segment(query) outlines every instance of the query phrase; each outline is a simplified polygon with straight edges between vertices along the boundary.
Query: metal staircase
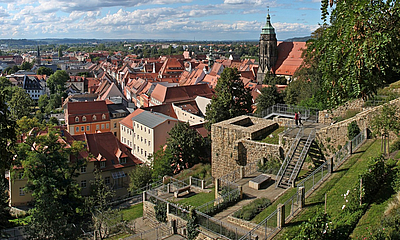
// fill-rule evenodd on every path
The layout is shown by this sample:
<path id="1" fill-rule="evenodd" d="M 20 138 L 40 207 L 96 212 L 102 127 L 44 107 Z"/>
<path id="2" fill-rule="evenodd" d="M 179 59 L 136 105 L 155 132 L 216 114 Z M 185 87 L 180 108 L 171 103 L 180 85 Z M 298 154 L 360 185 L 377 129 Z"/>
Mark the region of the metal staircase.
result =
<path id="1" fill-rule="evenodd" d="M 294 148 L 293 153 L 289 151 L 281 168 L 278 174 L 279 178 L 277 176 L 276 187 L 280 187 L 287 188 L 291 187 L 293 183 L 296 179 L 305 160 L 306 156 L 315 137 L 315 129 L 312 129 L 310 133 L 307 138 L 303 138 L 301 135 L 297 141 L 297 136 L 290 149 Z M 296 147 L 293 147 L 293 144 L 296 144 Z"/>

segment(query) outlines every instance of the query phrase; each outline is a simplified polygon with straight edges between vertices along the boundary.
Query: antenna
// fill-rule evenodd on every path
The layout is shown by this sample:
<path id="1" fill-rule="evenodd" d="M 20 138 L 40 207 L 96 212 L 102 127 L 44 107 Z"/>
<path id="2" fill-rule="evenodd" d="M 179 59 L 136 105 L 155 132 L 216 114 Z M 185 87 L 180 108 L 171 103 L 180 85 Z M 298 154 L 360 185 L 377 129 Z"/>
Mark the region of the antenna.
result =
<path id="1" fill-rule="evenodd" d="M 267 15 L 269 15 L 269 6 L 267 6 Z"/>

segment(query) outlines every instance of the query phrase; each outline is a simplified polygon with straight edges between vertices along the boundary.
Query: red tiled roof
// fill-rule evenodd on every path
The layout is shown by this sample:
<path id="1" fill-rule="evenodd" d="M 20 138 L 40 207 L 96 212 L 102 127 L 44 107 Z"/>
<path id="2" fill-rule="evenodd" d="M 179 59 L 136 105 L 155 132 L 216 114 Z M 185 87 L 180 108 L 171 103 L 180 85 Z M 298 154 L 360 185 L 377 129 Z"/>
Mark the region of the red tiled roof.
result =
<path id="1" fill-rule="evenodd" d="M 108 121 L 110 119 L 108 109 L 105 101 L 90 101 L 86 102 L 68 102 L 67 105 L 67 109 L 66 114 L 68 114 L 67 118 L 69 123 L 75 123 L 75 117 L 78 116 L 86 116 L 86 122 L 104 121 Z M 102 119 L 102 114 L 106 114 L 106 119 Z M 97 120 L 93 120 L 93 115 L 96 115 Z M 80 117 L 79 119 L 79 123 L 82 123 L 82 119 Z"/>
<path id="2" fill-rule="evenodd" d="M 122 120 L 121 119 L 120 124 L 124 124 L 123 125 L 130 128 L 131 129 L 133 129 L 132 120 L 132 118 L 141 113 L 145 110 L 141 109 L 136 109 L 136 110 L 127 116 Z"/>
<path id="3" fill-rule="evenodd" d="M 305 50 L 306 48 L 306 43 L 304 42 L 281 42 L 279 43 L 278 44 L 278 57 L 277 61 L 275 65 L 272 69 L 273 72 L 278 75 L 287 75 L 292 76 L 294 73 L 296 71 L 303 61 L 301 57 L 304 48 Z"/>
<path id="4" fill-rule="evenodd" d="M 178 119 L 172 105 L 172 103 L 165 103 L 167 104 L 158 105 L 156 106 L 146 107 L 142 108 L 147 111 L 151 111 L 161 113 L 167 116 Z"/>
<path id="5" fill-rule="evenodd" d="M 191 100 L 198 96 L 201 96 L 210 98 L 214 95 L 213 91 L 209 88 L 207 84 L 202 84 L 186 86 L 168 87 L 162 86 L 161 84 L 157 84 L 153 91 L 151 96 L 162 103 L 175 102 L 187 100 Z"/>

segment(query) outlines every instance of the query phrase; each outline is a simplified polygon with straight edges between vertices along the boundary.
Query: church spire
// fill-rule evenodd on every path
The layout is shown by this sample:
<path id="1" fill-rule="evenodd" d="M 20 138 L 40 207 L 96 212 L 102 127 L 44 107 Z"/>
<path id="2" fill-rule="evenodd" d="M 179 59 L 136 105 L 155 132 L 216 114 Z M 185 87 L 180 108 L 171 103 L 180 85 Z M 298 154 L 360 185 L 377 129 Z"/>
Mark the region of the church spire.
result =
<path id="1" fill-rule="evenodd" d="M 269 10 L 268 8 L 268 13 L 266 19 L 266 23 L 264 27 L 263 26 L 261 34 L 275 34 L 275 30 L 271 23 L 270 19 Z"/>

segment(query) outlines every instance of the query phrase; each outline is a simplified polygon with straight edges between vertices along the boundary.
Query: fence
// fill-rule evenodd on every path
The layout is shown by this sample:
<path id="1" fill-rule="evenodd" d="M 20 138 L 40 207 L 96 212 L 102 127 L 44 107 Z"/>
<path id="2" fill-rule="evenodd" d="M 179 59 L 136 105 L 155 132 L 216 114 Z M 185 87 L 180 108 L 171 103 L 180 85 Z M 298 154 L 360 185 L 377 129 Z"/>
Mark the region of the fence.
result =
<path id="1" fill-rule="evenodd" d="M 296 106 L 281 104 L 276 104 L 262 111 L 263 112 L 257 116 L 262 118 L 266 117 L 270 117 L 268 116 L 275 114 L 277 115 L 292 116 L 297 112 L 301 112 L 302 116 L 302 119 L 306 121 L 318 122 L 318 115 L 319 109 L 300 107 L 302 106 Z"/>
<path id="2" fill-rule="evenodd" d="M 201 227 L 223 238 L 232 239 L 239 239 L 248 232 L 234 225 L 223 222 L 199 211 L 196 211 L 197 221 L 200 227 Z"/>
<path id="3" fill-rule="evenodd" d="M 252 240 L 257 238 L 254 236 L 258 236 L 259 239 L 267 239 L 275 235 L 279 230 L 277 226 L 278 211 L 276 210 L 272 213 L 261 222 L 254 228 L 249 232 L 247 234 L 240 238 L 240 240 Z"/>
<path id="4" fill-rule="evenodd" d="M 123 240 L 140 239 L 163 239 L 173 234 L 173 233 L 171 228 L 168 228 L 162 225 L 160 225 L 156 227 L 146 231 L 138 233 L 128 237 L 122 239 L 125 239 Z"/>
<path id="5" fill-rule="evenodd" d="M 299 187 L 303 187 L 305 188 L 306 196 L 308 196 L 318 185 L 319 187 L 320 182 L 324 181 L 330 174 L 330 165 L 329 161 L 326 161 L 320 166 L 316 169 L 308 176 L 299 183 L 296 185 Z"/>
<path id="6" fill-rule="evenodd" d="M 196 210 L 206 214 L 208 214 L 212 215 L 219 211 L 225 207 L 237 201 L 239 198 L 240 193 L 238 188 L 233 188 L 235 189 L 230 189 L 223 195 L 196 208 Z"/>

